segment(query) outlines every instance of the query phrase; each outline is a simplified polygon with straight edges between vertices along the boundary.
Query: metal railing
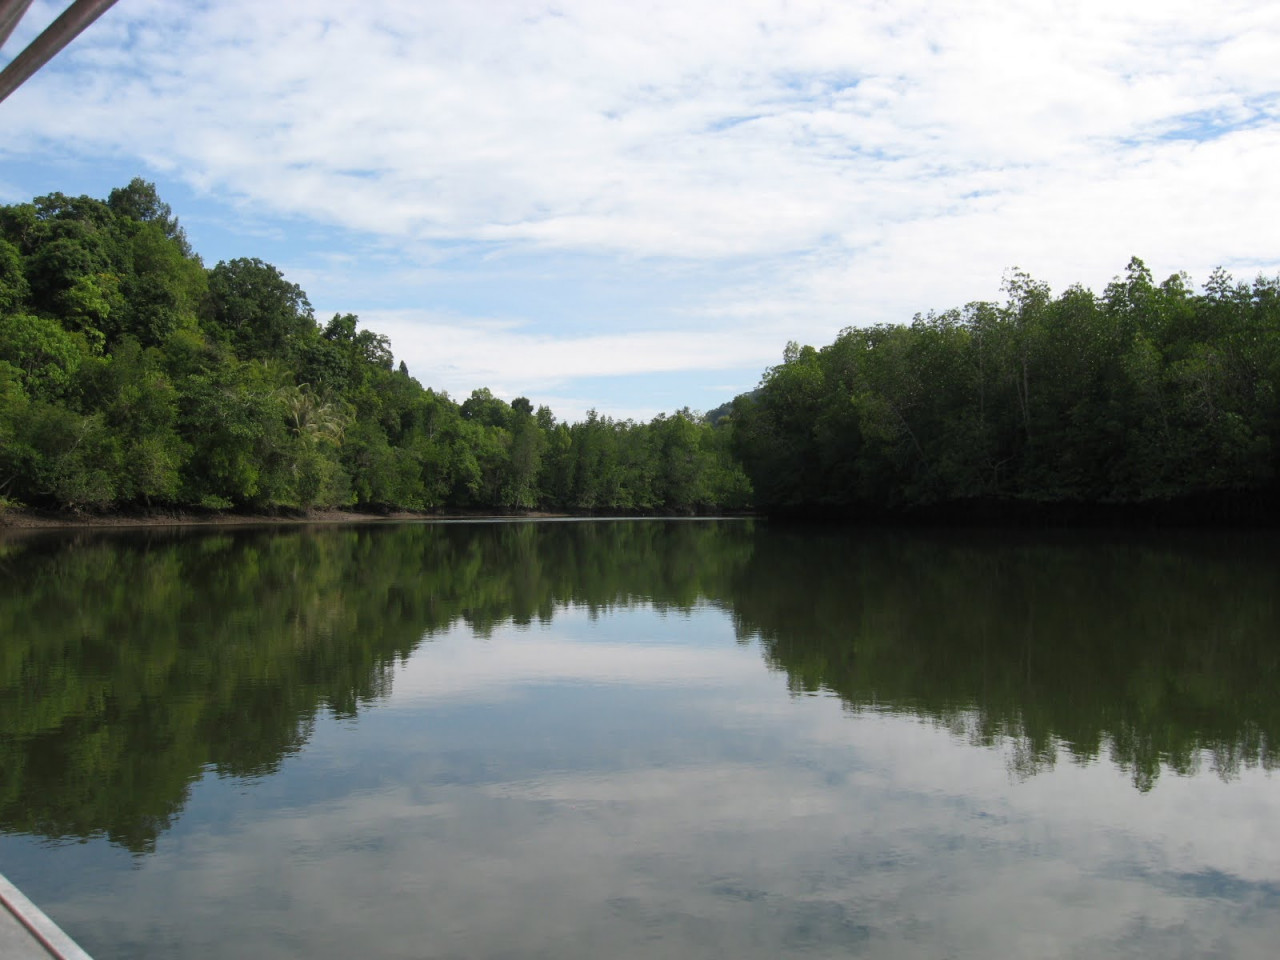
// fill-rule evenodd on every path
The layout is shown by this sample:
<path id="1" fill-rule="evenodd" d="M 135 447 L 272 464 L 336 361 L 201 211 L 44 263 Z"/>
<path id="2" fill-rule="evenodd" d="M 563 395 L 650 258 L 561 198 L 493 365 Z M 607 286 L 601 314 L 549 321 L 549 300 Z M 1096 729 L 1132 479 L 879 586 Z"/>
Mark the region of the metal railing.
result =
<path id="1" fill-rule="evenodd" d="M 74 2 L 0 72 L 0 101 L 4 100 L 116 2 L 116 0 L 74 0 Z M 33 0 L 0 0 L 0 47 L 4 44 L 31 4 Z"/>

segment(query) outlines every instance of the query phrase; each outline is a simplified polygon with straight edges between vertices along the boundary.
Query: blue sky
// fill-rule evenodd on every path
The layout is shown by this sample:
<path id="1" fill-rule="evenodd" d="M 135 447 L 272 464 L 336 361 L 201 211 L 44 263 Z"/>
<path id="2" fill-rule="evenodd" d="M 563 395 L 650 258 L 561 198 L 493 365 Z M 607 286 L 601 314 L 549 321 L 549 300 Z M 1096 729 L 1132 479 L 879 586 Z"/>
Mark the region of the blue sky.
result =
<path id="1" fill-rule="evenodd" d="M 1099 290 L 1137 254 L 1161 277 L 1183 269 L 1198 283 L 1220 264 L 1242 279 L 1280 272 L 1280 69 L 1280 6 L 1263 2 L 822 2 L 818 0 L 471 2 L 122 0 L 0 108 L 0 203 L 54 191 L 99 196 L 139 175 L 156 183 L 206 262 L 251 255 L 273 262 L 307 291 L 321 319 L 339 310 L 386 334 L 418 380 L 462 398 L 481 385 L 508 399 L 523 394 L 573 420 L 589 409 L 640 420 L 685 405 L 706 410 L 753 386 L 789 340 L 825 344 L 844 326 L 909 320 L 915 313 L 1001 298 L 1002 275 L 1016 266 L 1059 289 L 1077 281 Z M 6 62 L 66 5 L 36 1 L 0 58 Z"/>

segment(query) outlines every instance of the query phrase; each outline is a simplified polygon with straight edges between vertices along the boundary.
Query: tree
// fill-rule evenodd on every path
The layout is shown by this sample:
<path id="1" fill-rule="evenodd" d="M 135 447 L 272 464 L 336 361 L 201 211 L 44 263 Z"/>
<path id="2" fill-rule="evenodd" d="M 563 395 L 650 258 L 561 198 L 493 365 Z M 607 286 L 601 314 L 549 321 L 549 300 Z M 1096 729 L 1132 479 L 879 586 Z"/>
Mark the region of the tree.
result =
<path id="1" fill-rule="evenodd" d="M 180 237 L 170 236 L 159 222 L 138 222 L 129 225 L 124 243 L 130 266 L 119 282 L 123 304 L 108 332 L 111 337 L 132 336 L 144 346 L 157 346 L 174 330 L 181 326 L 196 326 L 201 305 L 209 295 L 209 277 L 199 261 L 189 256 Z"/>
<path id="2" fill-rule="evenodd" d="M 256 258 L 240 258 L 221 262 L 209 272 L 205 317 L 211 335 L 225 339 L 242 359 L 277 358 L 291 360 L 309 335 L 316 331 L 312 307 L 301 287 L 286 280 L 277 268 Z"/>
<path id="3" fill-rule="evenodd" d="M 56 320 L 27 314 L 12 314 L 0 318 L 0 360 L 7 361 L 22 374 L 25 389 L 31 397 L 50 400 L 61 397 L 69 387 L 79 365 L 89 352 L 84 338 L 68 332 Z"/>
<path id="4" fill-rule="evenodd" d="M 473 391 L 467 400 L 461 406 L 461 414 L 464 420 L 472 421 L 485 426 L 505 428 L 509 426 L 512 418 L 512 407 L 499 398 L 494 396 L 488 388 L 480 388 Z"/>
<path id="5" fill-rule="evenodd" d="M 0 315 L 16 312 L 25 303 L 29 293 L 29 288 L 24 274 L 20 252 L 15 245 L 0 237 Z"/>
<path id="6" fill-rule="evenodd" d="M 193 253 L 184 231 L 168 204 L 161 201 L 154 184 L 136 176 L 126 187 L 113 189 L 108 196 L 107 206 L 119 216 L 157 226 L 165 237 L 173 241 L 183 257 L 192 257 Z"/>
<path id="7" fill-rule="evenodd" d="M 532 508 L 537 506 L 542 498 L 537 482 L 541 466 L 542 455 L 546 445 L 546 438 L 538 422 L 534 417 L 532 403 L 526 398 L 520 397 L 513 401 L 506 477 L 503 485 L 502 500 L 504 506 L 515 508 Z"/>

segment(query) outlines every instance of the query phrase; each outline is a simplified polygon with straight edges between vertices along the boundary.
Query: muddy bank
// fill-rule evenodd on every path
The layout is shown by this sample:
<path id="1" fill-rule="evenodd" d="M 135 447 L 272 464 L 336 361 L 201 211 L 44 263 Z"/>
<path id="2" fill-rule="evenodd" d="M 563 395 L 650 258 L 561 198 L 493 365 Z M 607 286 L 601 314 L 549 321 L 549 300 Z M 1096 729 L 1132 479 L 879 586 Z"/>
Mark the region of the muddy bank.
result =
<path id="1" fill-rule="evenodd" d="M 260 513 L 162 509 L 97 513 L 47 511 L 21 507 L 11 507 L 0 511 L 0 531 L 11 531 L 66 528 L 98 528 L 209 525 L 359 523 L 423 520 L 478 519 L 529 519 L 563 517 L 569 515 L 540 511 L 528 511 L 502 514 L 480 511 L 473 512 L 377 511 L 325 510 Z"/>

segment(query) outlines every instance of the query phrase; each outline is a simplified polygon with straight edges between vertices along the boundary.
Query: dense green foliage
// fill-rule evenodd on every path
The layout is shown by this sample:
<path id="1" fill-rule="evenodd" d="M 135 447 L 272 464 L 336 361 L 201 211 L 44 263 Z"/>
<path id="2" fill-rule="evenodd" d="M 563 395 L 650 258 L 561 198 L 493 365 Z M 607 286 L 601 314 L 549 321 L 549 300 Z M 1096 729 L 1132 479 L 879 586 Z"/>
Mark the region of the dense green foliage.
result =
<path id="1" fill-rule="evenodd" d="M 1098 297 L 1077 285 L 1054 298 L 1046 286 L 1017 271 L 1007 281 L 1008 300 L 918 317 L 910 324 L 848 328 L 821 350 L 791 344 L 757 389 L 701 418 L 685 410 L 641 424 L 595 414 L 570 425 L 522 397 L 508 403 L 482 388 L 460 403 L 415 381 L 394 359 L 390 342 L 345 313 L 319 324 L 303 291 L 262 260 L 243 258 L 204 267 L 153 186 L 138 179 L 103 200 L 54 194 L 0 209 L 0 500 L 90 511 L 143 505 L 255 510 L 325 507 L 688 513 L 725 508 L 854 516 L 940 512 L 975 503 L 1005 514 L 1012 504 L 1134 505 L 1236 496 L 1255 508 L 1280 502 L 1280 277 L 1239 284 L 1219 269 L 1198 294 L 1184 274 L 1157 284 L 1138 259 Z"/>
<path id="2" fill-rule="evenodd" d="M 985 303 L 917 318 L 909 325 L 850 328 L 821 350 L 789 344 L 782 364 L 767 370 L 759 389 L 734 401 L 735 447 L 754 485 L 757 501 L 765 510 L 866 515 L 972 502 L 1134 504 L 1274 489 L 1280 446 L 1280 277 L 1243 285 L 1217 270 L 1199 295 L 1182 274 L 1158 284 L 1136 258 L 1100 298 L 1077 285 L 1053 299 L 1047 286 L 1015 272 L 1005 284 L 1010 298 L 1004 305 Z"/>
<path id="3" fill-rule="evenodd" d="M 190 249 L 180 225 L 149 183 L 137 180 L 102 200 L 54 194 L 0 209 L 0 496 L 34 505 L 84 510 L 159 505 L 253 510 L 315 507 L 529 509 L 689 512 L 746 505 L 750 489 L 728 452 L 728 435 L 686 410 L 642 424 L 592 415 L 579 424 L 558 423 L 551 411 L 520 397 L 510 404 L 479 388 L 462 404 L 417 383 L 394 359 L 388 338 L 362 328 L 350 313 L 318 324 L 304 292 L 261 259 L 235 259 L 206 269 Z"/>
<path id="4" fill-rule="evenodd" d="M 134 850 L 145 850 L 183 808 L 191 784 L 210 771 L 229 776 L 263 776 L 306 742 L 319 711 L 350 717 L 388 693 L 397 667 L 426 640 L 462 623 L 482 637 L 511 623 L 549 622 L 568 605 L 598 612 L 636 604 L 683 612 L 709 603 L 732 615 L 740 641 L 755 642 L 794 692 L 831 690 L 853 710 L 884 710 L 919 717 L 1012 753 L 1014 771 L 1028 775 L 1057 758 L 1060 747 L 1083 762 L 1107 754 L 1145 790 L 1166 767 L 1182 772 L 1207 762 L 1226 777 L 1253 763 L 1275 768 L 1280 732 L 1277 578 L 1280 567 L 1274 535 L 1025 538 L 776 529 L 748 520 L 354 525 L 285 529 L 38 536 L 0 544 L 0 829 L 56 837 L 106 836 Z"/>

